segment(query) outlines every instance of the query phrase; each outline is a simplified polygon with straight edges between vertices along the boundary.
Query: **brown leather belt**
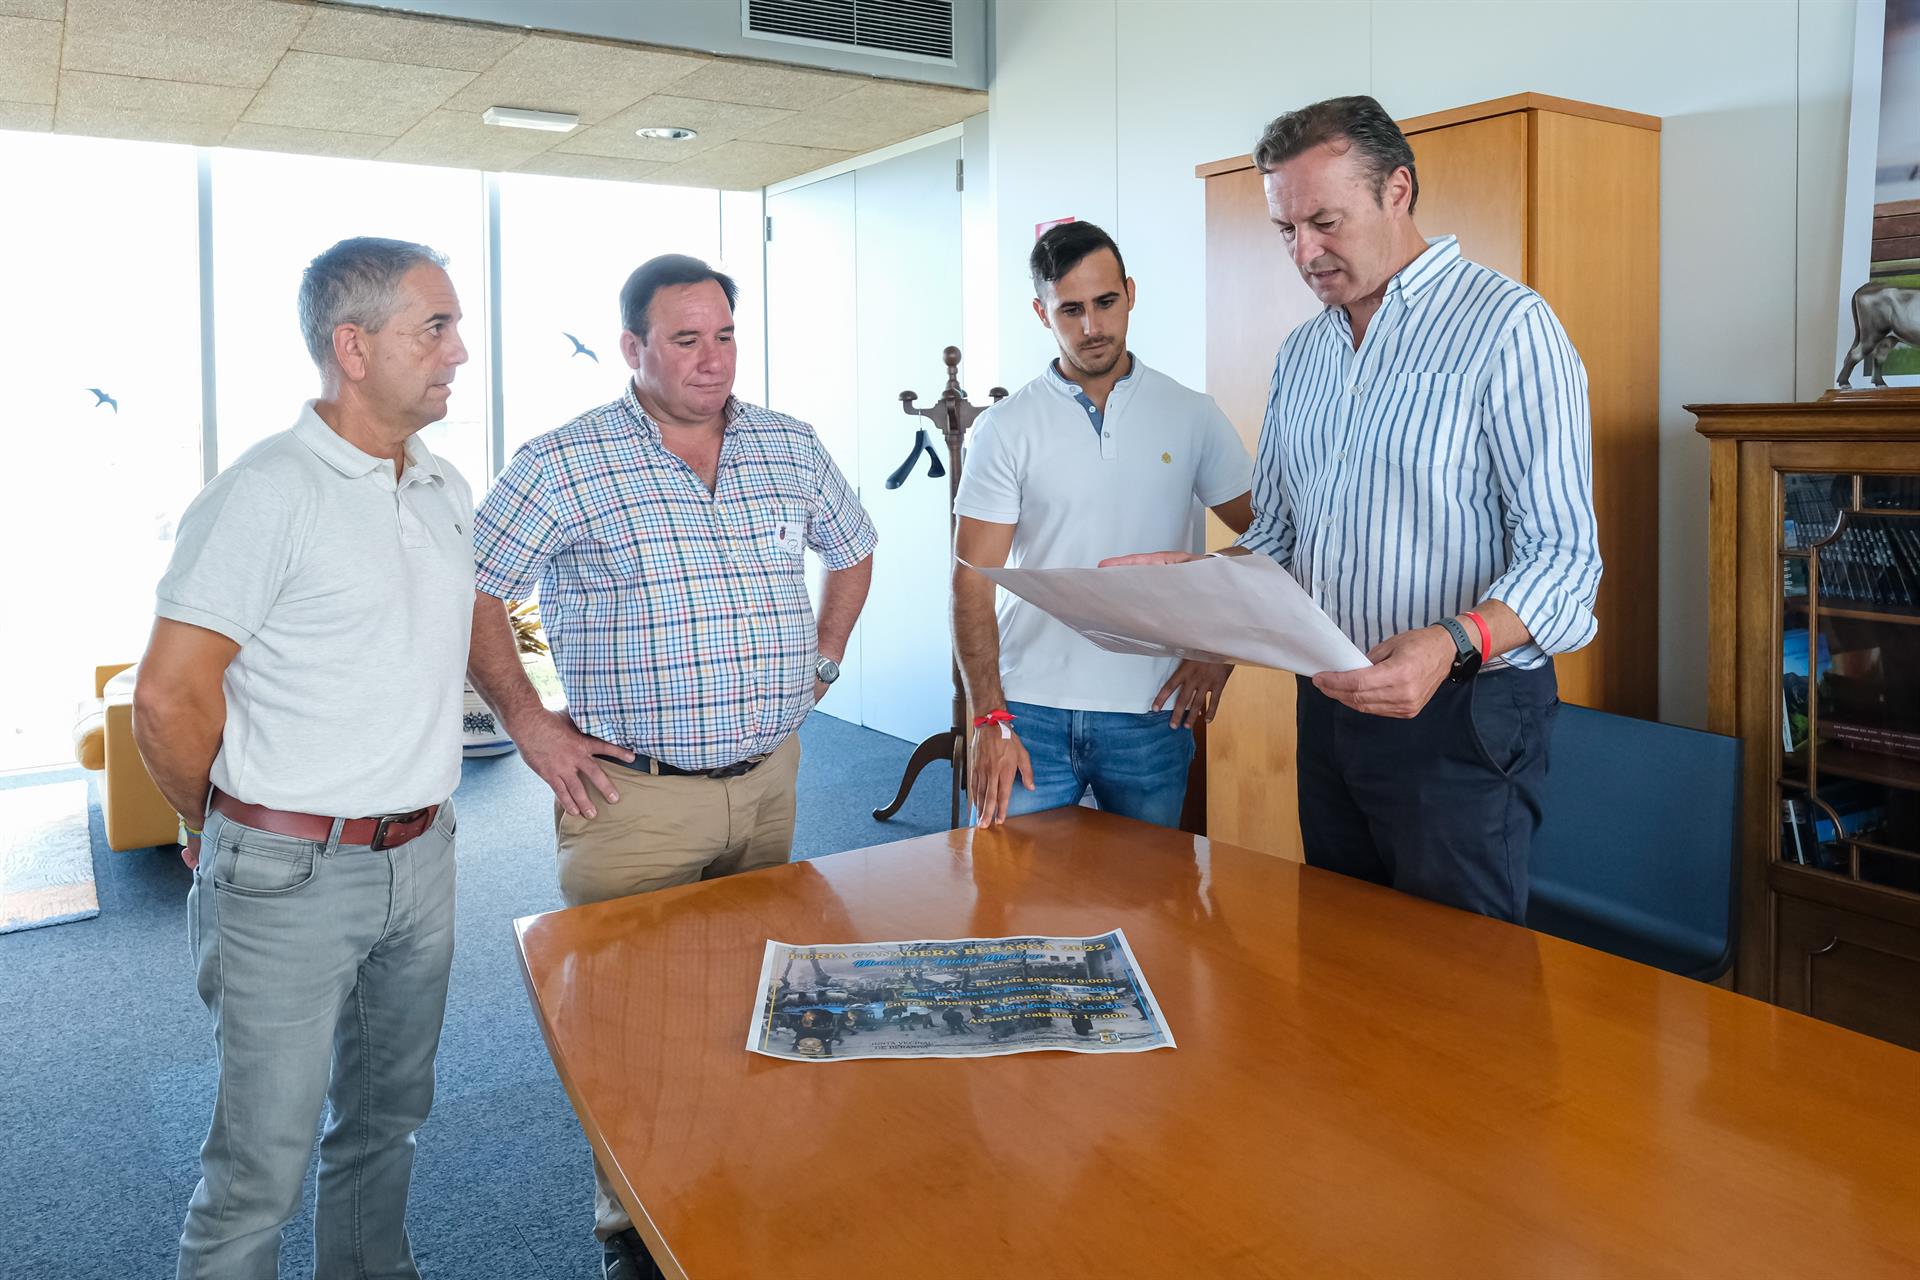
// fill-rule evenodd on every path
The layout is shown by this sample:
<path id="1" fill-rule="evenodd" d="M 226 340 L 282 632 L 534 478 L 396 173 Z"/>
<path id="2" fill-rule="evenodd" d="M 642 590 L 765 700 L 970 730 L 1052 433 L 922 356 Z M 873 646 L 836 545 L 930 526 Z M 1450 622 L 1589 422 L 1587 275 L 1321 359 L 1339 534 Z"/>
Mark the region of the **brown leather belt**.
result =
<path id="1" fill-rule="evenodd" d="M 215 788 L 212 794 L 211 808 L 238 823 L 259 830 L 295 838 L 324 842 L 330 837 L 335 819 L 327 816 L 277 810 L 241 801 Z M 374 850 L 387 850 L 400 847 L 422 835 L 432 826 L 440 806 L 436 804 L 412 812 L 346 820 L 341 830 L 340 843 L 346 845 L 365 845 Z"/>

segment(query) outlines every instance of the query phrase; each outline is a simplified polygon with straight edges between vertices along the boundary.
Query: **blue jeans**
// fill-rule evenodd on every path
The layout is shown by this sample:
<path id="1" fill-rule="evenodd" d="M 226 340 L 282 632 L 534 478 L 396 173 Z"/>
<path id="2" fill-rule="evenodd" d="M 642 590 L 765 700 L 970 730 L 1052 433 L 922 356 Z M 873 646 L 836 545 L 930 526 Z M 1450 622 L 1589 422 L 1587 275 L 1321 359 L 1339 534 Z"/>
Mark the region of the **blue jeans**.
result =
<path id="1" fill-rule="evenodd" d="M 331 1112 L 321 1139 L 315 1229 L 315 1277 L 418 1277 L 404 1223 L 416 1131 L 429 1113 L 454 940 L 455 816 L 449 802 L 430 830 L 399 848 L 382 851 L 337 842 L 303 840 L 262 832 L 210 812 L 188 904 L 189 936 L 201 996 L 211 1013 L 220 1074 L 214 1113 L 180 1243 L 179 1280 L 269 1280 L 278 1274 L 281 1228 L 296 1213 L 323 1105 Z"/>
<path id="2" fill-rule="evenodd" d="M 1195 743 L 1190 729 L 1171 729 L 1169 712 L 1130 713 L 1075 711 L 1016 702 L 1007 704 L 1032 764 L 1035 789 L 1030 792 L 1016 776 L 1012 787 L 1008 817 L 1077 804 L 1090 786 L 1100 810 L 1175 829 L 1179 825 Z"/>

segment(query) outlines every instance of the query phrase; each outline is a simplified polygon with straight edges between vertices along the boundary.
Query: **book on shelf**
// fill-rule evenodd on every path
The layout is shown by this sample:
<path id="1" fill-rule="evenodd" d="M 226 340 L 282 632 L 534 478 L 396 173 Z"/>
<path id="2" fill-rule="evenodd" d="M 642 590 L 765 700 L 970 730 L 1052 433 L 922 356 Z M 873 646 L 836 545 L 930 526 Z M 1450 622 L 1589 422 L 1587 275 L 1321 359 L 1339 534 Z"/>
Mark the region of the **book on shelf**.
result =
<path id="1" fill-rule="evenodd" d="M 1781 858 L 1803 866 L 1808 864 L 1808 850 L 1803 839 L 1803 830 L 1805 823 L 1805 803 L 1788 797 L 1782 801 L 1782 817 L 1787 836 L 1781 843 Z"/>
<path id="2" fill-rule="evenodd" d="M 1802 627 L 1783 631 L 1783 659 L 1781 732 L 1783 749 L 1790 754 L 1804 747 L 1807 739 L 1809 668 L 1810 657 L 1817 669 L 1814 680 L 1829 673 L 1833 659 L 1826 634 L 1819 635 L 1817 656 L 1812 652 L 1809 629 Z"/>
<path id="3" fill-rule="evenodd" d="M 1823 788 L 1819 794 L 1821 804 L 1805 798 L 1782 799 L 1782 829 L 1779 860 L 1831 870 L 1845 870 L 1850 860 L 1844 852 L 1831 848 L 1837 841 L 1877 831 L 1886 821 L 1884 794 L 1868 785 L 1849 782 Z"/>
<path id="4" fill-rule="evenodd" d="M 1837 600 L 1874 606 L 1911 608 L 1920 605 L 1920 533 L 1912 519 L 1886 518 L 1868 514 L 1855 517 L 1831 541 L 1817 549 L 1822 595 Z M 1790 576 L 1787 594 L 1793 594 Z"/>
<path id="5" fill-rule="evenodd" d="M 1815 798 L 1787 797 L 1782 800 L 1783 839 L 1781 857 L 1803 864 L 1815 864 L 1817 847 L 1876 830 L 1886 822 L 1886 791 L 1874 784 L 1845 780 L 1820 786 Z"/>
<path id="6" fill-rule="evenodd" d="M 1848 747 L 1865 751 L 1920 760 L 1920 731 L 1897 729 L 1839 721 L 1822 721 L 1823 734 Z"/>
<path id="7" fill-rule="evenodd" d="M 1851 485 L 1847 478 L 1790 472 L 1785 478 L 1785 520 L 1783 528 L 1788 549 L 1804 549 L 1828 536 L 1839 519 L 1841 506 L 1838 495 L 1843 491 L 1850 495 Z"/>
<path id="8" fill-rule="evenodd" d="M 1814 835 L 1817 844 L 1827 844 L 1843 836 L 1852 837 L 1877 828 L 1885 821 L 1884 805 L 1851 808 L 1841 813 L 1838 828 L 1833 819 L 1822 814 L 1814 821 Z"/>

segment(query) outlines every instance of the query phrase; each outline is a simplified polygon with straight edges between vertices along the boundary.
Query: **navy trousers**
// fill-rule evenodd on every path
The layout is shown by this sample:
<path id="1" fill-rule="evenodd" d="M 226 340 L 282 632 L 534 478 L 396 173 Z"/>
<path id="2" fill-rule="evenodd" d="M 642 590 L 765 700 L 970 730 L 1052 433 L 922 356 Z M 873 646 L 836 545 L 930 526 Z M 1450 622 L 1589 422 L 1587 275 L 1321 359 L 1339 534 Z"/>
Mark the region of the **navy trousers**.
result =
<path id="1" fill-rule="evenodd" d="M 1549 664 L 1533 670 L 1495 669 L 1462 684 L 1443 683 L 1425 708 L 1413 719 L 1391 719 L 1358 712 L 1320 694 L 1306 678 L 1298 679 L 1297 746 L 1299 805 L 1306 863 L 1513 923 L 1523 923 L 1527 908 L 1528 854 L 1539 825 L 1552 721 L 1559 705 L 1554 670 Z"/>

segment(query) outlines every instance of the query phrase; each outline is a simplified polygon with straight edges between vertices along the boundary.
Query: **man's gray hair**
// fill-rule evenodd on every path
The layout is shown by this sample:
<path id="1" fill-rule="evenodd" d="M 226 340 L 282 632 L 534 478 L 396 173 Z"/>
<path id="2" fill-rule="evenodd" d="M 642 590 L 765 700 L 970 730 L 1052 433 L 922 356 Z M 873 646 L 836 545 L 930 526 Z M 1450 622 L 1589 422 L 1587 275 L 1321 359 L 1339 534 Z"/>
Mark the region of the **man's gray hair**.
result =
<path id="1" fill-rule="evenodd" d="M 448 258 L 429 247 L 415 243 L 375 237 L 357 237 L 340 241 L 316 257 L 304 271 L 298 299 L 298 312 L 304 340 L 315 363 L 324 374 L 334 366 L 333 333 L 338 326 L 351 323 L 377 333 L 396 311 L 399 281 L 414 267 L 425 265 L 445 268 Z"/>
<path id="2" fill-rule="evenodd" d="M 1361 95 L 1324 100 L 1278 117 L 1267 125 L 1252 154 L 1257 168 L 1263 174 L 1319 145 L 1346 140 L 1370 175 L 1377 205 L 1381 200 L 1385 182 L 1397 168 L 1407 168 L 1411 185 L 1408 214 L 1417 206 L 1419 187 L 1413 152 L 1399 126 L 1373 97 Z"/>

